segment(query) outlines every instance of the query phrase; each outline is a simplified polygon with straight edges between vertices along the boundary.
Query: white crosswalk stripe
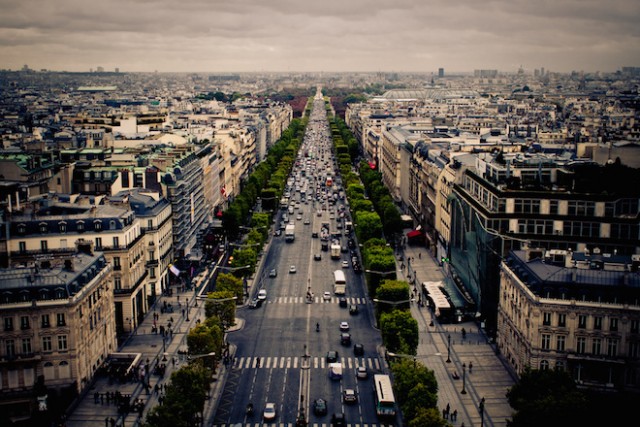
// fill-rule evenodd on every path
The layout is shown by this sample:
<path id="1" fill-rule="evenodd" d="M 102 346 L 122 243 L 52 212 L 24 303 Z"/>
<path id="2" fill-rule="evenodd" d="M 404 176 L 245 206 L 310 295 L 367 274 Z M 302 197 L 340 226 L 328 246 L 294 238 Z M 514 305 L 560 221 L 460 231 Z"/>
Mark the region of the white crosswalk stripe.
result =
<path id="1" fill-rule="evenodd" d="M 275 304 L 297 304 L 306 303 L 306 298 L 301 296 L 298 297 L 287 296 L 283 297 L 277 297 L 269 299 L 266 303 Z M 329 300 L 325 300 L 320 296 L 314 296 L 314 302 L 320 304 L 339 304 L 339 297 L 333 297 Z M 351 305 L 363 305 L 367 303 L 366 298 L 356 297 L 347 297 L 347 303 Z"/>
<path id="2" fill-rule="evenodd" d="M 269 356 L 267 357 L 238 357 L 234 365 L 236 369 L 285 369 L 296 369 L 302 364 L 302 357 L 280 356 Z M 364 366 L 371 370 L 377 371 L 381 369 L 381 364 L 378 358 L 372 357 L 340 357 L 339 361 L 347 369 L 351 370 L 360 366 Z M 327 368 L 326 358 L 319 356 L 312 356 L 310 363 L 311 367 L 315 369 L 323 369 Z M 260 361 L 260 366 L 258 366 L 258 358 Z"/>

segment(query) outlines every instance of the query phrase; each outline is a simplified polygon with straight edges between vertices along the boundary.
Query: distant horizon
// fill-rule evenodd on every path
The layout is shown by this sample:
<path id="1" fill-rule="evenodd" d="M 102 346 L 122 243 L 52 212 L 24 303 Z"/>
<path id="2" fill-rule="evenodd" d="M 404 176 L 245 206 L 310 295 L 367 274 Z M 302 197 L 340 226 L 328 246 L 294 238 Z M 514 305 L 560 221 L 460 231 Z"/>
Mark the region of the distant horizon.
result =
<path id="1" fill-rule="evenodd" d="M 493 0 L 489 2 L 437 0 L 325 0 L 319 3 L 294 0 L 207 0 L 164 0 L 142 1 L 116 0 L 32 0 L 24 2 L 0 0 L 0 69 L 20 70 L 25 63 L 35 70 L 45 69 L 72 72 L 86 72 L 97 67 L 134 73 L 227 73 L 231 72 L 264 73 L 436 73 L 439 67 L 455 74 L 478 69 L 494 69 L 506 74 L 543 68 L 554 73 L 615 73 L 619 64 L 640 64 L 640 3 L 636 0 Z"/>

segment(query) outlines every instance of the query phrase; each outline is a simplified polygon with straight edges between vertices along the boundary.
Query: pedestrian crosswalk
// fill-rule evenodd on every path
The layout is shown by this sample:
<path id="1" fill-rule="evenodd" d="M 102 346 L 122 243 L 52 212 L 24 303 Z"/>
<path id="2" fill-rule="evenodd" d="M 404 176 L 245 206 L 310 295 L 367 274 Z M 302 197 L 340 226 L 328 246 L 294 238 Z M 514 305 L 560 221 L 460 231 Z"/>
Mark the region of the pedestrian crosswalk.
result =
<path id="1" fill-rule="evenodd" d="M 276 357 L 236 357 L 233 363 L 233 368 L 238 369 L 296 369 L 301 367 L 303 362 L 308 367 L 314 369 L 324 369 L 328 367 L 328 363 L 325 357 L 313 356 L 306 358 L 295 356 L 278 356 Z M 337 360 L 342 364 L 345 369 L 354 369 L 363 366 L 373 371 L 378 371 L 382 369 L 379 358 L 355 357 L 341 357 Z"/>
<path id="2" fill-rule="evenodd" d="M 300 296 L 283 296 L 281 297 L 270 297 L 266 302 L 270 304 L 291 304 L 306 303 L 308 298 Z M 314 303 L 325 304 L 339 304 L 339 297 L 332 297 L 326 300 L 320 296 L 314 296 Z M 367 303 L 366 298 L 360 297 L 347 297 L 346 300 L 348 305 L 362 305 Z"/>
<path id="3" fill-rule="evenodd" d="M 259 422 L 253 422 L 249 423 L 234 423 L 212 424 L 211 427 L 260 427 L 264 425 L 263 423 Z M 393 427 L 395 426 L 392 424 L 364 423 L 347 423 L 345 427 Z M 269 426 L 278 427 L 295 427 L 296 423 L 269 423 Z M 330 423 L 307 423 L 308 427 L 330 427 L 333 425 Z"/>

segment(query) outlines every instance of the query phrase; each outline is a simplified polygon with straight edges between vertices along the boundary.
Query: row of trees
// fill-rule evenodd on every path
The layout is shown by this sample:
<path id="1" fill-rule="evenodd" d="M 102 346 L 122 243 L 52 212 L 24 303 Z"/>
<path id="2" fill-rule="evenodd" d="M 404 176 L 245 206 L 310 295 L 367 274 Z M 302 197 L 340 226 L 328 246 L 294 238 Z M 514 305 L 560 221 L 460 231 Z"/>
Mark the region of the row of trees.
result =
<path id="1" fill-rule="evenodd" d="M 408 426 L 412 427 L 447 426 L 437 407 L 437 382 L 433 371 L 414 359 L 410 361 L 402 357 L 416 356 L 419 340 L 418 322 L 412 317 L 410 310 L 410 288 L 406 281 L 396 280 L 396 262 L 392 248 L 383 237 L 392 236 L 401 231 L 400 215 L 388 191 L 382 183 L 380 174 L 370 168 L 366 162 L 360 162 L 359 173 L 355 173 L 352 167 L 359 155 L 357 142 L 343 121 L 332 117 L 330 121 L 335 154 L 346 192 L 357 238 L 362 243 L 361 252 L 366 275 L 369 294 L 377 300 L 376 317 L 387 352 L 401 354 L 401 358 L 390 360 L 396 397 Z"/>

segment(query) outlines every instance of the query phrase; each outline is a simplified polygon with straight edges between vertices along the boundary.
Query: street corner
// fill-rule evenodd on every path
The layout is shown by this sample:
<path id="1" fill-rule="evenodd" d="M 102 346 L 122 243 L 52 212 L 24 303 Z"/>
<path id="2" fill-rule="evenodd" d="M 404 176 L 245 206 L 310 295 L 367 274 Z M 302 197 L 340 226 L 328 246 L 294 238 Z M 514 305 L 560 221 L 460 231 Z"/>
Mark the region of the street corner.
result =
<path id="1" fill-rule="evenodd" d="M 244 327 L 245 320 L 242 318 L 235 317 L 234 324 L 230 326 L 227 330 L 227 332 L 234 332 L 240 330 Z"/>

